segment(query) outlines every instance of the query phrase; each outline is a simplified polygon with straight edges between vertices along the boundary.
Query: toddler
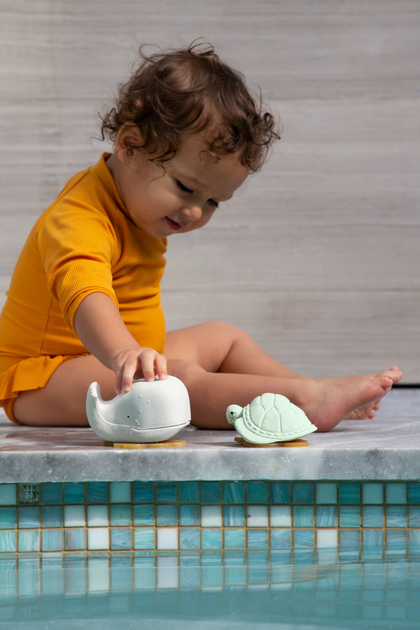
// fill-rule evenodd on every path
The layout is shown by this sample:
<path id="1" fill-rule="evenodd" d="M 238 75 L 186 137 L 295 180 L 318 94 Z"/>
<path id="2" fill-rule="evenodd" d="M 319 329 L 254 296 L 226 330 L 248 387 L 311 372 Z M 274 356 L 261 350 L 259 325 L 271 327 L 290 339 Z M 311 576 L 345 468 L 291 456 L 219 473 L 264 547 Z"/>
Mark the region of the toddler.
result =
<path id="1" fill-rule="evenodd" d="M 0 402 L 11 421 L 27 425 L 86 426 L 85 398 L 90 382 L 98 381 L 105 400 L 130 389 L 134 378 L 165 379 L 168 373 L 181 379 L 189 390 L 193 424 L 201 428 L 230 429 L 225 416 L 227 406 L 233 403 L 243 406 L 265 391 L 283 394 L 302 409 L 321 432 L 331 429 L 345 417 L 372 418 L 380 400 L 402 376 L 396 365 L 379 374 L 317 380 L 295 374 L 263 351 L 247 334 L 229 323 L 214 321 L 166 333 L 160 293 L 168 237 L 204 227 L 220 204 L 231 198 L 250 173 L 260 170 L 272 142 L 279 138 L 272 114 L 263 112 L 248 91 L 240 74 L 221 62 L 211 46 L 191 45 L 188 49 L 145 55 L 140 51 L 140 66 L 121 88 L 114 107 L 102 117 L 102 138 L 109 137 L 114 145 L 113 153 L 104 153 L 97 164 L 73 176 L 51 206 L 38 218 L 18 259 L 0 321 Z"/>

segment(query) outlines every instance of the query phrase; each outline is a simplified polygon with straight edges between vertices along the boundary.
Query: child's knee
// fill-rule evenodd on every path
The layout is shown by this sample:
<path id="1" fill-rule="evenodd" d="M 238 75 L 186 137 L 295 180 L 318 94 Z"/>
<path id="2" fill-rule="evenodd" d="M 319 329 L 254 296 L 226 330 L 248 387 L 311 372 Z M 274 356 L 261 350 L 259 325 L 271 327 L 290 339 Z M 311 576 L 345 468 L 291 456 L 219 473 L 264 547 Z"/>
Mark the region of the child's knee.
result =
<path id="1" fill-rule="evenodd" d="M 192 379 L 200 374 L 204 374 L 205 370 L 195 363 L 181 359 L 172 359 L 167 362 L 168 370 L 168 374 L 177 378 L 178 378 L 187 385 Z"/>

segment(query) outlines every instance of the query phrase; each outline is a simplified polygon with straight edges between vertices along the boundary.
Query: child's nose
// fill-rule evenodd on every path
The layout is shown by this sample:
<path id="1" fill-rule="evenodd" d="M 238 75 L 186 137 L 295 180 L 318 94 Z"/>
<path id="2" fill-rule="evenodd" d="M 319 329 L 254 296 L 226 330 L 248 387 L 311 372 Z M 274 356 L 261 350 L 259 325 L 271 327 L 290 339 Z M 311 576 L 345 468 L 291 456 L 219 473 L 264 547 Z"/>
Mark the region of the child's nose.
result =
<path id="1" fill-rule="evenodd" d="M 202 214 L 202 209 L 199 205 L 195 204 L 193 204 L 193 205 L 185 207 L 182 211 L 182 213 L 192 221 L 197 221 L 201 218 Z"/>

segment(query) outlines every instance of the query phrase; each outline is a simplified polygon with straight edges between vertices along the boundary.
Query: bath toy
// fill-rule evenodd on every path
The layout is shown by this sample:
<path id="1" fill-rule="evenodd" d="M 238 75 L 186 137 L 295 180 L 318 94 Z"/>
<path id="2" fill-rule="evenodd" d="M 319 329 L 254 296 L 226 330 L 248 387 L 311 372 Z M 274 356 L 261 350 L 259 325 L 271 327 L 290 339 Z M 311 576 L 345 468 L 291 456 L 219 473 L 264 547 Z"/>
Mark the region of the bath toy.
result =
<path id="1" fill-rule="evenodd" d="M 131 390 L 120 394 L 110 401 L 102 401 L 99 384 L 95 382 L 90 385 L 87 393 L 86 410 L 89 423 L 94 432 L 101 438 L 108 442 L 123 444 L 154 443 L 170 439 L 191 421 L 191 413 L 188 392 L 181 380 L 169 375 L 166 379 L 150 381 L 143 379 L 135 380 Z M 180 444 L 174 443 L 174 447 Z"/>
<path id="2" fill-rule="evenodd" d="M 267 445 L 275 443 L 282 443 L 281 445 L 305 446 L 309 444 L 303 440 L 299 441 L 297 439 L 317 430 L 316 426 L 311 423 L 303 411 L 282 395 L 270 393 L 264 393 L 243 408 L 237 405 L 230 405 L 226 411 L 226 416 L 229 423 L 234 425 L 236 430 L 242 437 L 236 440 L 245 445 Z"/>

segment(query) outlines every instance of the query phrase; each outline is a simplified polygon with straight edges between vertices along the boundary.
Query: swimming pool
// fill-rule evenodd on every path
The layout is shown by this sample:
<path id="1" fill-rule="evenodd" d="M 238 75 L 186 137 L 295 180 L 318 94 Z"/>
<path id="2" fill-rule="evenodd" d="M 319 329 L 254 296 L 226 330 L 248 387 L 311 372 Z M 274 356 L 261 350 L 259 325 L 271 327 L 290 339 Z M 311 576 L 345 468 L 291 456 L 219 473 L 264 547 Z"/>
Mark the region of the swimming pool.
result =
<path id="1" fill-rule="evenodd" d="M 126 628 L 152 627 L 156 630 L 184 628 L 214 629 L 255 627 L 287 629 L 306 628 L 313 630 L 322 628 L 399 630 L 420 627 L 420 551 L 409 555 L 403 550 L 386 554 L 367 548 L 357 554 L 325 550 L 318 552 L 185 552 L 179 553 L 157 552 L 72 554 L 8 555 L 0 559 L 0 627 L 17 629 L 31 623 L 31 628 L 94 628 L 115 628 L 116 620 Z"/>
<path id="2" fill-rule="evenodd" d="M 372 628 L 420 628 L 420 481 L 262 481 L 104 482 L 22 484 L 0 484 L 0 628 L 18 628 L 31 621 L 31 628 L 114 628 L 116 617 L 128 628 L 142 624 L 159 628 L 211 628 Z"/>
<path id="3" fill-rule="evenodd" d="M 0 423 L 0 628 L 38 628 L 43 629 L 120 628 L 119 618 L 126 628 L 265 628 L 380 628 L 387 630 L 419 627 L 420 561 L 420 444 L 419 417 L 420 391 L 391 393 L 379 419 L 364 423 L 350 422 L 327 434 L 312 434 L 310 448 L 263 452 L 259 449 L 242 449 L 234 441 L 232 432 L 186 432 L 187 448 L 148 453 L 108 449 L 89 429 L 14 427 Z"/>

